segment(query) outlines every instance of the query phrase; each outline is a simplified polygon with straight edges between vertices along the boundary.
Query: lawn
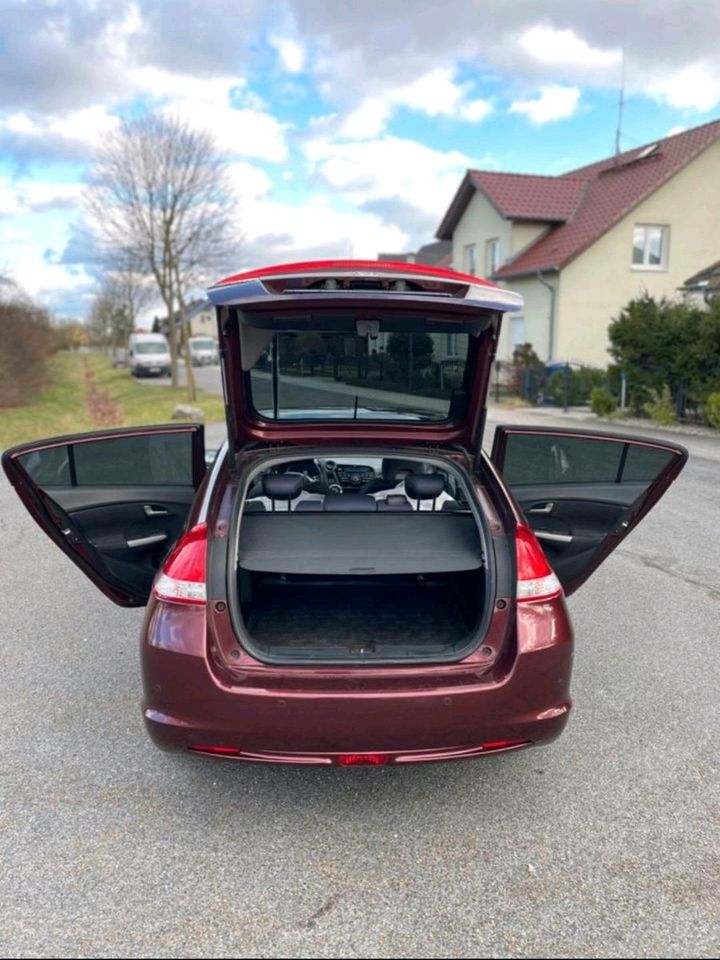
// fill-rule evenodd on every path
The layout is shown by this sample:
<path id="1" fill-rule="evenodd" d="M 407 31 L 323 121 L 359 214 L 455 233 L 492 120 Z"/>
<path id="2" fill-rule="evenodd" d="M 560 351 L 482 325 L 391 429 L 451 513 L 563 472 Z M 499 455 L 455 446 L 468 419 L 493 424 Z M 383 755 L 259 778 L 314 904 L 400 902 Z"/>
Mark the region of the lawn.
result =
<path id="1" fill-rule="evenodd" d="M 84 359 L 94 375 L 97 387 L 106 393 L 119 409 L 121 423 L 116 426 L 169 422 L 172 411 L 177 404 L 187 402 L 185 389 L 147 385 L 135 381 L 124 368 L 113 369 L 105 356 L 61 353 L 52 358 L 49 367 L 50 379 L 28 405 L 0 408 L 0 450 L 17 443 L 47 437 L 99 429 L 85 403 Z M 206 422 L 224 420 L 223 398 L 199 390 L 195 405 L 201 407 Z"/>

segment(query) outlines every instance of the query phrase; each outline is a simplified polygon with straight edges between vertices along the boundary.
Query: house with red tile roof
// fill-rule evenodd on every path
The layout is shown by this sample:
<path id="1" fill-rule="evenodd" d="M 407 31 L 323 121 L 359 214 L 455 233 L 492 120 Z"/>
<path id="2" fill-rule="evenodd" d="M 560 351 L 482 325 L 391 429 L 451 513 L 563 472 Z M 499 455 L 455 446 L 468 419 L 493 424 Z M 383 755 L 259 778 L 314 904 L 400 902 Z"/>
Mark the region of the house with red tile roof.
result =
<path id="1" fill-rule="evenodd" d="M 507 319 L 498 350 L 499 359 L 510 359 L 515 345 L 530 342 L 542 360 L 578 362 L 604 367 L 609 361 L 607 327 L 628 301 L 645 292 L 656 297 L 673 297 L 699 265 L 716 261 L 720 250 L 720 119 L 557 176 L 519 174 L 468 170 L 437 231 L 438 239 L 452 241 L 454 269 L 488 277 L 525 295 L 524 312 Z"/>

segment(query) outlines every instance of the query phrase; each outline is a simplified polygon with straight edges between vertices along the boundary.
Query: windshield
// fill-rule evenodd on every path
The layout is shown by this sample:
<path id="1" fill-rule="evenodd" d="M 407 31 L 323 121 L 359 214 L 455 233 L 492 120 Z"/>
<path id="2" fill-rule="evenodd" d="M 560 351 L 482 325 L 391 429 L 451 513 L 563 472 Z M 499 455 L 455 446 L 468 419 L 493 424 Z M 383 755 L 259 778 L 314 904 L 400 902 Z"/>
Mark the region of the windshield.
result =
<path id="1" fill-rule="evenodd" d="M 191 350 L 199 351 L 200 350 L 214 350 L 215 346 L 215 341 L 211 338 L 208 338 L 200 340 L 189 340 Z"/>
<path id="2" fill-rule="evenodd" d="M 137 342 L 134 346 L 135 353 L 140 354 L 166 354 L 168 351 L 167 345 L 160 341 L 154 342 Z"/>
<path id="3" fill-rule="evenodd" d="M 274 336 L 251 369 L 249 378 L 252 403 L 257 412 L 267 419 L 403 419 L 442 421 L 450 418 L 452 398 L 464 387 L 469 339 L 468 333 L 380 332 L 374 336 L 307 331 L 282 331 Z"/>

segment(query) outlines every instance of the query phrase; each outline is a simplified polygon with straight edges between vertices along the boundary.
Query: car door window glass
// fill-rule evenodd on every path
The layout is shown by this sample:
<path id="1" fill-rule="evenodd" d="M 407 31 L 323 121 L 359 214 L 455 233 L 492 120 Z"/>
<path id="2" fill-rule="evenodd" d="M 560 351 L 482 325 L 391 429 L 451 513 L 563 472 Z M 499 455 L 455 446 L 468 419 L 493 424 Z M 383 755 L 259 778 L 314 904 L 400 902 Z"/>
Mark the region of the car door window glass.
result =
<path id="1" fill-rule="evenodd" d="M 33 481 L 41 488 L 53 486 L 71 486 L 71 478 L 68 451 L 68 446 L 64 445 L 41 450 L 33 451 L 18 458 L 22 466 Z"/>
<path id="2" fill-rule="evenodd" d="M 538 483 L 576 483 L 580 482 L 611 483 L 617 480 L 624 447 L 622 443 L 609 441 L 587 440 L 582 438 L 535 435 L 517 435 L 510 434 L 507 438 L 503 476 L 510 485 Z"/>
<path id="3" fill-rule="evenodd" d="M 193 485 L 192 435 L 188 433 L 174 433 L 165 435 L 111 437 L 84 443 L 67 444 L 31 452 L 18 458 L 32 480 L 41 488 L 56 486 L 104 486 Z"/>
<path id="4" fill-rule="evenodd" d="M 668 465 L 675 455 L 672 451 L 636 445 L 630 445 L 628 450 L 622 473 L 621 482 L 653 481 L 664 468 Z"/>
<path id="5" fill-rule="evenodd" d="M 76 444 L 73 449 L 76 480 L 78 486 L 123 485 L 192 485 L 192 436 L 188 433 L 111 438 L 101 443 Z"/>

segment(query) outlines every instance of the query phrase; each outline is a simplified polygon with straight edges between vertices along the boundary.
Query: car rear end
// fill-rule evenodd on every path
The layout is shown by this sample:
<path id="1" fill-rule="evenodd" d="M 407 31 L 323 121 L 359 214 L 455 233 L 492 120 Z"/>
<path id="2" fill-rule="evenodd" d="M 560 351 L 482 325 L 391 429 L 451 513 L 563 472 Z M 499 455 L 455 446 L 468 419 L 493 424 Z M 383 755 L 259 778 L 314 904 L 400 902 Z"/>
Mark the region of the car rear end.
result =
<path id="1" fill-rule="evenodd" d="M 549 742 L 559 735 L 568 720 L 573 636 L 561 590 L 533 534 L 523 526 L 512 501 L 486 461 L 480 467 L 475 491 L 491 533 L 487 560 L 493 579 L 492 607 L 484 634 L 471 653 L 452 663 L 374 664 L 265 663 L 244 646 L 232 618 L 229 585 L 232 515 L 239 487 L 219 458 L 205 503 L 193 520 L 192 529 L 165 563 L 148 608 L 142 645 L 145 686 L 144 717 L 151 736 L 160 748 L 241 760 L 309 764 L 397 764 L 478 756 Z"/>

